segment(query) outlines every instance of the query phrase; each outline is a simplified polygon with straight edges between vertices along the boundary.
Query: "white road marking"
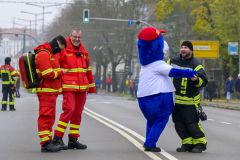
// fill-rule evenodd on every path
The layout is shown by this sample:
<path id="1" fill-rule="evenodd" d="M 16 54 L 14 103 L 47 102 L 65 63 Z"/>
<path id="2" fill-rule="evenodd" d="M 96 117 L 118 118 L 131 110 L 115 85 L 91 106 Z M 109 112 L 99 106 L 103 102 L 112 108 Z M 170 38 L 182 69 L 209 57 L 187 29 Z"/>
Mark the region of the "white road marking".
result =
<path id="1" fill-rule="evenodd" d="M 142 145 L 137 141 L 133 138 L 121 130 L 110 124 L 95 116 L 85 111 L 82 111 L 86 114 L 100 122 L 116 131 L 131 142 L 133 144 L 140 150 L 142 151 L 152 159 L 155 160 L 163 160 L 154 154 L 155 153 L 149 152 L 145 152 L 143 149 Z"/>
<path id="2" fill-rule="evenodd" d="M 111 104 L 111 102 L 96 102 L 98 103 L 102 103 Z"/>
<path id="3" fill-rule="evenodd" d="M 220 123 L 227 124 L 231 124 L 233 123 L 224 122 L 220 121 Z"/>
<path id="4" fill-rule="evenodd" d="M 116 123 L 116 122 L 109 119 L 97 113 L 92 111 L 86 107 L 84 107 L 84 110 L 87 110 L 82 112 L 84 112 L 84 113 L 89 115 L 89 117 L 91 112 L 92 114 L 95 114 L 91 116 L 92 118 L 95 115 L 111 123 L 119 127 L 120 128 L 125 129 L 123 130 L 127 131 L 142 141 L 145 142 L 145 138 L 134 131 L 128 128 L 123 126 L 123 125 Z M 161 148 L 161 150 L 160 154 L 161 154 L 170 160 L 178 160 L 178 159 L 174 157 L 170 154 L 165 151 Z M 113 126 L 110 124 L 109 124 L 102 120 L 96 117 L 95 119 L 98 120 L 100 120 L 100 122 L 106 125 L 106 124 L 110 125 L 110 126 L 109 127 L 111 128 L 115 126 Z M 119 132 L 121 134 L 120 132 L 122 132 L 129 136 L 129 137 L 135 141 L 137 141 L 130 136 L 121 130 L 120 130 L 119 129 L 115 127 L 116 128 L 117 129 L 120 131 L 116 131 Z M 140 148 L 137 146 L 132 142 L 136 147 L 143 151 L 143 148 L 141 144 L 139 143 L 140 144 Z M 161 160 L 160 158 L 156 156 L 158 159 L 153 158 L 155 159 L 153 160 Z M 150 153 L 154 154 L 151 152 L 145 152 L 144 150 L 144 153 Z M 64 99 L 61 98 L 57 98 L 62 100 Z M 126 138 L 125 135 L 124 137 Z M 131 142 L 129 139 L 128 140 Z M 87 113 L 86 111 L 87 111 L 88 111 Z M 90 113 L 88 113 L 88 112 L 90 112 Z"/>
<path id="5" fill-rule="evenodd" d="M 109 119 L 105 117 L 100 115 L 95 112 L 92 111 L 86 107 L 84 107 L 85 110 L 105 120 L 119 127 L 120 128 L 125 129 L 123 130 L 127 131 L 142 141 L 145 142 L 145 138 L 134 131 L 128 128 L 123 126 L 123 125 L 116 123 L 116 122 Z M 178 160 L 178 159 L 174 157 L 165 151 L 161 148 L 161 150 L 160 154 L 161 154 L 170 160 Z"/>
<path id="6" fill-rule="evenodd" d="M 207 120 L 211 121 L 215 121 L 215 120 L 207 118 Z"/>

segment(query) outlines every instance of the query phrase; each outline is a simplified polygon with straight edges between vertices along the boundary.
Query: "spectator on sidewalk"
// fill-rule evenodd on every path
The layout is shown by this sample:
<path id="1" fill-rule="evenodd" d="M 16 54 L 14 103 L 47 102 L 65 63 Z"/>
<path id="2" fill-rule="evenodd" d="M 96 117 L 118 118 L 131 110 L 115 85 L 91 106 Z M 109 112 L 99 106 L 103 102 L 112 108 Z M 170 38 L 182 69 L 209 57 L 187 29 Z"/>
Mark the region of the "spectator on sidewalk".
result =
<path id="1" fill-rule="evenodd" d="M 15 80 L 16 92 L 16 93 L 15 97 L 20 98 L 20 91 L 19 93 L 20 85 L 20 75 L 18 75 Z"/>
<path id="2" fill-rule="evenodd" d="M 111 91 L 112 79 L 110 74 L 109 73 L 107 80 L 106 78 L 106 82 L 108 87 L 108 92 L 110 92 Z"/>
<path id="3" fill-rule="evenodd" d="M 237 101 L 240 101 L 240 75 L 239 73 L 238 77 L 235 82 L 235 89 L 237 93 Z"/>
<path id="4" fill-rule="evenodd" d="M 129 80 L 126 80 L 124 91 L 125 94 L 128 95 L 129 87 Z"/>
<path id="5" fill-rule="evenodd" d="M 212 78 L 214 77 L 210 77 L 210 81 L 209 79 L 208 84 L 207 90 L 209 95 L 209 99 L 211 103 L 212 101 L 213 95 L 216 87 L 215 82 L 216 81 Z"/>
<path id="6" fill-rule="evenodd" d="M 131 80 L 130 82 L 130 86 L 129 87 L 130 93 L 132 96 L 133 99 L 134 93 L 134 80 Z"/>
<path id="7" fill-rule="evenodd" d="M 228 79 L 226 81 L 225 86 L 226 98 L 229 103 L 232 99 L 232 94 L 234 91 L 234 79 L 233 79 L 231 74 L 230 74 Z"/>
<path id="8" fill-rule="evenodd" d="M 95 78 L 94 82 L 95 81 L 96 90 L 96 94 L 97 94 L 99 86 L 99 81 Z"/>

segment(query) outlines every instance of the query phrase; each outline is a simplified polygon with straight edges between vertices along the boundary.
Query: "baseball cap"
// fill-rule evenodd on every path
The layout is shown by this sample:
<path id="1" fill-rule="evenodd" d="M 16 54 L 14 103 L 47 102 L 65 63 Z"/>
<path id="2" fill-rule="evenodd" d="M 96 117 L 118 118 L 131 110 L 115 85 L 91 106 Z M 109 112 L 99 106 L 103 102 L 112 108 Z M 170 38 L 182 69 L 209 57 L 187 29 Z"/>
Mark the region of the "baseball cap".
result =
<path id="1" fill-rule="evenodd" d="M 151 27 L 147 27 L 143 29 L 142 29 L 139 34 L 138 37 L 138 38 L 142 40 L 151 41 L 159 37 L 161 33 L 165 33 L 167 32 L 163 30 L 159 30 L 155 28 Z"/>

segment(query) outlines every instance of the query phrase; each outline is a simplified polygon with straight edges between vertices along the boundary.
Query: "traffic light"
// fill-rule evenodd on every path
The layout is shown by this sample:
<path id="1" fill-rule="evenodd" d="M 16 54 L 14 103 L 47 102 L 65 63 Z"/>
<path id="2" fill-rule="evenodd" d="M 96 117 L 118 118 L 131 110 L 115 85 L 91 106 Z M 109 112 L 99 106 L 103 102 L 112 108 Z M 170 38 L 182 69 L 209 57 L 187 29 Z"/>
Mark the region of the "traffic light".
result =
<path id="1" fill-rule="evenodd" d="M 83 22 L 85 23 L 89 23 L 90 12 L 89 9 L 84 9 L 83 12 Z"/>
<path id="2" fill-rule="evenodd" d="M 129 66 L 125 66 L 125 71 L 128 75 L 129 70 Z"/>

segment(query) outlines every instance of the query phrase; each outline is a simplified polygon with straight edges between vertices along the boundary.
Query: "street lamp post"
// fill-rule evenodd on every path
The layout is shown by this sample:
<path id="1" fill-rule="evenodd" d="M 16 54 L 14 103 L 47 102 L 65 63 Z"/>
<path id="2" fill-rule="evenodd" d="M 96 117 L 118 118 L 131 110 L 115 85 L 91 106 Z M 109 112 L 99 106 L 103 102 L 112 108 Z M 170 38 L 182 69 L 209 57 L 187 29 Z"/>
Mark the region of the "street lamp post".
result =
<path id="1" fill-rule="evenodd" d="M 43 19 L 42 26 L 42 35 L 43 35 L 44 35 L 44 14 L 48 14 L 44 12 L 45 8 L 47 8 L 55 6 L 60 6 L 61 4 L 47 5 L 48 6 L 44 5 L 46 6 L 42 5 L 39 5 L 30 3 L 26 3 L 27 5 L 31 5 L 39 7 L 43 9 L 43 13 L 42 14 L 43 16 L 42 21 Z M 42 43 L 44 40 L 43 36 L 42 36 Z"/>
<path id="2" fill-rule="evenodd" d="M 23 11 L 21 11 L 21 13 L 25 13 L 30 14 L 35 16 L 35 37 L 37 37 L 37 31 L 36 33 L 37 29 L 37 21 L 40 20 L 44 20 L 42 19 L 37 19 L 37 16 L 42 14 L 44 13 L 35 13 Z M 43 14 L 50 14 L 53 12 L 46 12 Z"/>

